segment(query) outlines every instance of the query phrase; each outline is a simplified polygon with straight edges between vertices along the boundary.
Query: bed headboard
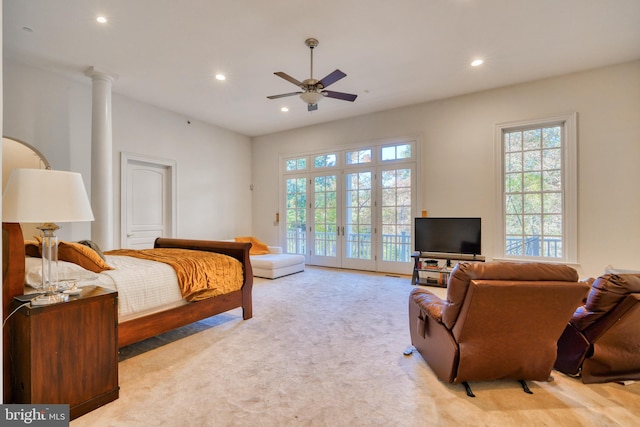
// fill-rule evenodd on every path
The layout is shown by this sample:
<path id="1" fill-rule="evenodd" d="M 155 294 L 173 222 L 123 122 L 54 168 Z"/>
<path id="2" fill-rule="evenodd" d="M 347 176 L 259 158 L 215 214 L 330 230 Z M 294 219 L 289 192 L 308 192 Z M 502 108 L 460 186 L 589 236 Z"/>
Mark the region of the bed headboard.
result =
<path id="1" fill-rule="evenodd" d="M 21 227 L 19 223 L 2 223 L 3 267 L 3 283 L 2 287 L 3 291 L 3 304 L 5 317 L 8 313 L 6 310 L 13 297 L 24 293 L 25 265 L 25 252 L 24 241 Z"/>
<path id="2" fill-rule="evenodd" d="M 24 293 L 25 265 L 25 254 L 24 241 L 21 227 L 19 223 L 2 223 L 2 246 L 3 268 L 2 295 L 3 319 L 7 317 L 10 312 L 10 308 L 13 297 Z M 3 329 L 3 390 L 4 402 L 11 402 L 11 370 L 9 352 L 10 339 L 8 326 Z"/>

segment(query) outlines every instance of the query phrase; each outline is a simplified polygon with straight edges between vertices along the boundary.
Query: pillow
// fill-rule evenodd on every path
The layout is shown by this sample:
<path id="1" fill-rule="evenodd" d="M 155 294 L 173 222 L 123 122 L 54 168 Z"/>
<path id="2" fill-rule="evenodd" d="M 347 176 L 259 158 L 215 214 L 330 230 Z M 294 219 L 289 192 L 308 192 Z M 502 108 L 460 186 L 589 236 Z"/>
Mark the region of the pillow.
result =
<path id="1" fill-rule="evenodd" d="M 268 254 L 269 250 L 267 245 L 254 237 L 250 236 L 246 236 L 244 237 L 236 237 L 235 240 L 237 242 L 247 242 L 252 243 L 252 247 L 250 249 L 250 255 L 261 255 Z"/>
<path id="2" fill-rule="evenodd" d="M 75 280 L 79 281 L 84 280 L 95 279 L 99 276 L 96 273 L 89 271 L 76 264 L 63 261 L 58 261 L 58 281 Z M 25 280 L 27 284 L 33 287 L 39 287 L 42 283 L 42 258 L 26 257 L 25 260 Z"/>
<path id="3" fill-rule="evenodd" d="M 25 253 L 27 256 L 34 257 L 41 257 L 41 244 L 36 240 L 25 240 L 24 245 L 25 243 Z"/>
<path id="4" fill-rule="evenodd" d="M 90 240 L 82 240 L 77 242 L 88 247 L 95 251 L 97 255 L 101 257 L 103 261 L 107 261 L 103 253 L 99 247 L 96 243 Z"/>
<path id="5" fill-rule="evenodd" d="M 97 273 L 107 270 L 113 270 L 94 250 L 89 247 L 82 244 L 63 241 L 60 241 L 58 245 L 58 261 L 64 261 L 71 262 L 80 266 L 90 271 Z"/>
<path id="6" fill-rule="evenodd" d="M 610 265 L 608 265 L 605 270 L 605 274 L 618 274 L 616 275 L 625 274 L 640 274 L 640 270 L 621 269 L 617 269 Z"/>

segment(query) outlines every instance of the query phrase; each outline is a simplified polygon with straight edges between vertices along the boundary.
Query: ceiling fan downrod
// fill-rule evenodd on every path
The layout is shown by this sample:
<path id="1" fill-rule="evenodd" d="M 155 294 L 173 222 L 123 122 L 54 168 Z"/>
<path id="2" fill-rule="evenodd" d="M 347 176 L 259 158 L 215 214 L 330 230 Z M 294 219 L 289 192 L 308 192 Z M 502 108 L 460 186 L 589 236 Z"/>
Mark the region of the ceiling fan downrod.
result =
<path id="1" fill-rule="evenodd" d="M 313 78 L 313 50 L 319 43 L 317 39 L 313 38 L 309 38 L 305 41 L 305 45 L 310 48 L 310 80 L 314 79 Z"/>

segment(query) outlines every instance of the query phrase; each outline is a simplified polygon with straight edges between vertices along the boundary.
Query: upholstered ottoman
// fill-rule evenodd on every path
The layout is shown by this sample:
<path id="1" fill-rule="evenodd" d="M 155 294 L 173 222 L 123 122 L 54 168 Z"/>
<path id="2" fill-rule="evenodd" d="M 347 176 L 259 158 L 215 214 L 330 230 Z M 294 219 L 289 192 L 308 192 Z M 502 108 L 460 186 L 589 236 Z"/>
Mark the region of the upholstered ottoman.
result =
<path id="1" fill-rule="evenodd" d="M 305 263 L 305 256 L 297 254 L 288 254 L 282 253 L 282 247 L 268 246 L 269 250 L 269 254 L 259 255 L 251 255 L 250 258 L 254 276 L 257 277 L 272 279 L 295 273 L 304 271 Z"/>

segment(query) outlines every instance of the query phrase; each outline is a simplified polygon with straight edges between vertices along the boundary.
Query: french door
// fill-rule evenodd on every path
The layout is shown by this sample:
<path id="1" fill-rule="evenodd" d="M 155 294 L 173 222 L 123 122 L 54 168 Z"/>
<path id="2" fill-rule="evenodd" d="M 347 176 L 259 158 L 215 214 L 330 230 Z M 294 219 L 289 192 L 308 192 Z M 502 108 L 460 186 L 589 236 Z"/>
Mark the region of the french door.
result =
<path id="1" fill-rule="evenodd" d="M 374 171 L 367 169 L 358 170 L 345 172 L 345 184 L 343 188 L 344 202 L 342 209 L 344 216 L 341 239 L 344 252 L 341 262 L 341 267 L 363 270 L 375 270 L 375 254 L 374 203 Z"/>
<path id="2" fill-rule="evenodd" d="M 382 168 L 379 172 L 379 209 L 380 217 L 379 221 L 378 262 L 378 271 L 401 273 L 407 273 L 407 264 L 411 259 L 413 248 L 412 241 L 413 221 L 416 203 L 416 174 L 414 165 L 400 165 L 402 166 Z"/>
<path id="3" fill-rule="evenodd" d="M 308 214 L 311 219 L 310 230 L 308 237 L 308 247 L 311 248 L 307 256 L 307 264 L 335 267 L 341 266 L 342 249 L 339 243 L 341 218 L 342 218 L 338 197 L 340 192 L 340 175 L 334 174 L 315 174 L 311 176 L 311 197 Z"/>
<path id="4" fill-rule="evenodd" d="M 364 270 L 403 273 L 410 271 L 413 214 L 416 210 L 415 183 L 415 162 L 397 162 L 386 165 L 346 165 L 342 168 L 310 173 L 291 174 L 285 177 L 286 199 L 285 218 L 286 252 L 305 254 L 307 264 Z"/>

